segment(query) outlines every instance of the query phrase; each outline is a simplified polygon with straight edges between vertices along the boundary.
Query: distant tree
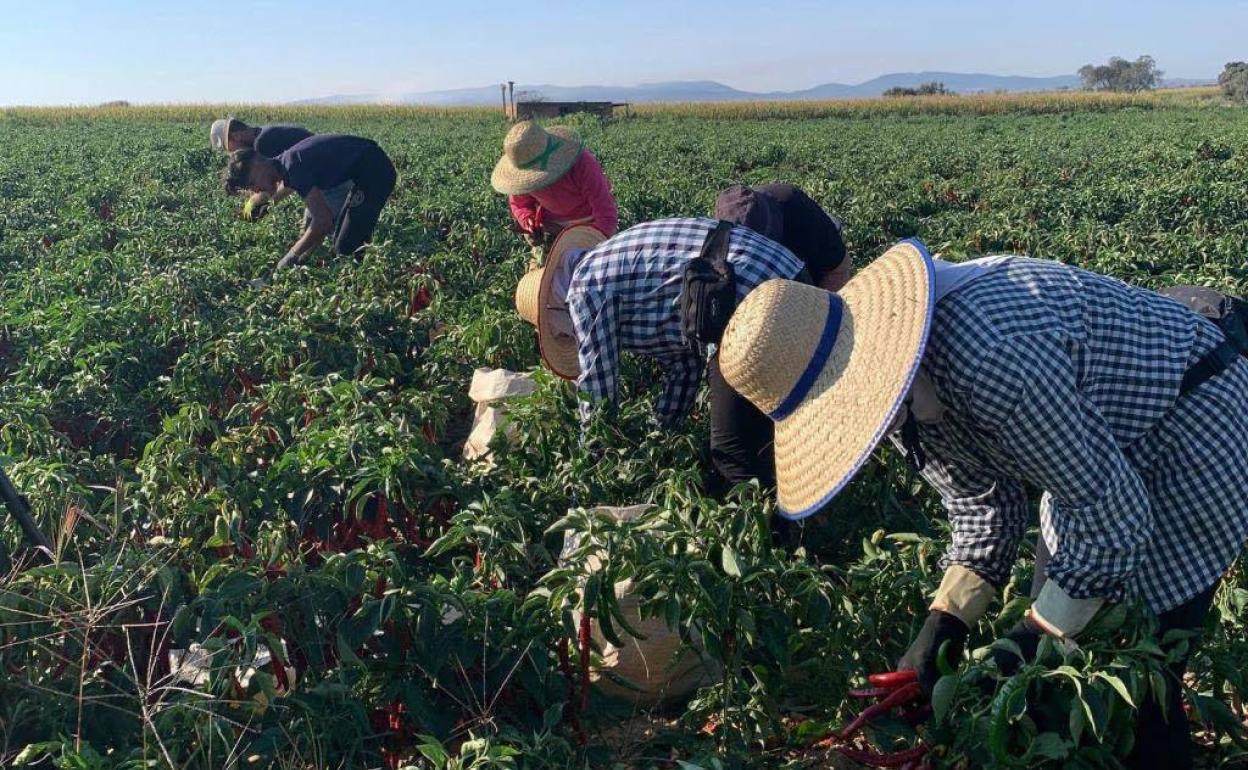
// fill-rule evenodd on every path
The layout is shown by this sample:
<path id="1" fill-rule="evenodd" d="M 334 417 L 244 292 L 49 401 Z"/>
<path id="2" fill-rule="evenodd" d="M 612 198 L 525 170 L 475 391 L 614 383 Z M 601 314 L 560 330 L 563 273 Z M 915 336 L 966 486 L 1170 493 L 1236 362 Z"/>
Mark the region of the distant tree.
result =
<path id="1" fill-rule="evenodd" d="M 921 84 L 916 87 L 905 87 L 899 86 L 891 88 L 883 92 L 883 96 L 888 97 L 919 96 L 934 95 L 954 95 L 954 92 L 948 90 L 942 82 L 930 81 Z"/>
<path id="2" fill-rule="evenodd" d="M 1219 75 L 1218 82 L 1226 96 L 1232 100 L 1241 103 L 1248 103 L 1248 62 L 1231 62 L 1226 64 L 1223 72 Z"/>
<path id="3" fill-rule="evenodd" d="M 1132 62 L 1120 57 L 1112 57 L 1106 65 L 1087 64 L 1080 68 L 1077 73 L 1082 82 L 1083 88 L 1087 90 L 1135 92 L 1156 88 L 1164 73 L 1157 69 L 1156 63 L 1153 57 L 1145 55 Z"/>
<path id="4" fill-rule="evenodd" d="M 127 108 L 132 105 L 126 100 L 116 100 L 102 103 L 99 106 L 103 108 Z"/>

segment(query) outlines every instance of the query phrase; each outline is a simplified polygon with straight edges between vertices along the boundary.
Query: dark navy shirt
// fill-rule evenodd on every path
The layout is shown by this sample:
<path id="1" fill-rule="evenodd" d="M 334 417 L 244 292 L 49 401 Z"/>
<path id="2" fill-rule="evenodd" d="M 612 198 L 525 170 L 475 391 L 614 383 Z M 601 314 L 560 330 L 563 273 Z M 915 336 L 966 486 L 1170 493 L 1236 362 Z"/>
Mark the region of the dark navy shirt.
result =
<path id="1" fill-rule="evenodd" d="M 253 145 L 256 152 L 266 158 L 274 159 L 296 144 L 312 136 L 312 132 L 300 126 L 281 124 L 258 126 L 256 138 Z"/>
<path id="2" fill-rule="evenodd" d="M 353 166 L 363 152 L 377 146 L 372 140 L 354 136 L 333 134 L 318 134 L 305 139 L 291 147 L 274 159 L 282 169 L 285 184 L 305 198 L 314 187 L 324 190 L 335 187 L 349 179 Z"/>
<path id="3" fill-rule="evenodd" d="M 839 223 L 801 189 L 791 184 L 768 184 L 754 187 L 755 190 L 769 195 L 778 203 L 783 222 L 783 233 L 779 242 L 802 259 L 816 281 L 839 266 L 845 259 L 846 251 Z"/>

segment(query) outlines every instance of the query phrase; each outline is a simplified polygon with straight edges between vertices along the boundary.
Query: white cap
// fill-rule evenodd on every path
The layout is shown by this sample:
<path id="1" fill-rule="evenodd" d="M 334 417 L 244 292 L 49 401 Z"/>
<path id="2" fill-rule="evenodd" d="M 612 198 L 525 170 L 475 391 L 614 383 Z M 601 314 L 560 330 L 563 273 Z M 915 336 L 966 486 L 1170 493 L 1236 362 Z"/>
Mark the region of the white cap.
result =
<path id="1" fill-rule="evenodd" d="M 213 148 L 219 151 L 227 151 L 228 126 L 231 120 L 230 118 L 215 120 L 212 124 L 210 130 L 210 143 Z"/>

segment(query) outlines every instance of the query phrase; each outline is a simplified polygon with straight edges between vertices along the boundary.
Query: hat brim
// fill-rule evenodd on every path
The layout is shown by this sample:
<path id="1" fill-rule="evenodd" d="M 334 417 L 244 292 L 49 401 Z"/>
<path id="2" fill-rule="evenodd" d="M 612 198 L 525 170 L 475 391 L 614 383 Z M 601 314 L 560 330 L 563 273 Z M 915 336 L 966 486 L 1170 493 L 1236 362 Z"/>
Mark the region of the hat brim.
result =
<path id="1" fill-rule="evenodd" d="M 838 293 L 843 303 L 843 320 L 833 348 L 808 395 L 792 413 L 775 424 L 775 456 L 779 507 L 785 518 L 802 519 L 817 512 L 839 493 L 862 468 L 891 425 L 911 387 L 926 349 L 934 304 L 933 262 L 923 243 L 912 239 L 900 243 L 860 271 Z"/>
<path id="2" fill-rule="evenodd" d="M 607 237 L 593 226 L 576 226 L 565 230 L 555 239 L 543 270 L 538 292 L 537 325 L 540 352 L 547 367 L 557 375 L 565 379 L 574 380 L 579 377 L 580 371 L 577 340 L 572 336 L 557 333 L 551 324 L 548 310 L 551 306 L 554 280 L 568 255 L 575 250 L 591 249 L 605 241 Z"/>
<path id="3" fill-rule="evenodd" d="M 507 195 L 521 195 L 537 191 L 549 186 L 564 176 L 572 168 L 583 149 L 583 144 L 578 134 L 572 129 L 561 126 L 554 126 L 545 130 L 562 140 L 562 145 L 552 153 L 545 169 L 522 169 L 515 165 L 508 156 L 504 155 L 496 164 L 491 177 L 491 184 L 497 192 Z"/>
<path id="4" fill-rule="evenodd" d="M 215 150 L 223 152 L 227 151 L 229 118 L 215 120 L 210 128 L 210 144 Z"/>

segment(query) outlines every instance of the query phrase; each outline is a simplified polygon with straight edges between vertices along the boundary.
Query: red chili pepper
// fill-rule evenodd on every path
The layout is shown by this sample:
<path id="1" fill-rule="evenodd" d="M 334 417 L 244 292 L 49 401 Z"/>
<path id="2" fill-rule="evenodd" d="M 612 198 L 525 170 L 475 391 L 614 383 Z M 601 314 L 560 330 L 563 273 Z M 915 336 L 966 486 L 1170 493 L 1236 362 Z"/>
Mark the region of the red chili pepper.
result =
<path id="1" fill-rule="evenodd" d="M 866 708 L 859 716 L 837 734 L 842 740 L 846 740 L 860 730 L 868 723 L 879 716 L 899 706 L 922 697 L 921 689 L 917 682 L 904 686 L 894 691 L 883 700 Z"/>
<path id="2" fill-rule="evenodd" d="M 587 712 L 589 704 L 590 678 L 590 655 L 591 623 L 589 613 L 583 613 L 580 620 L 579 635 L 580 670 L 581 682 L 581 712 Z"/>
<path id="3" fill-rule="evenodd" d="M 421 285 L 412 291 L 409 302 L 408 313 L 409 318 L 415 316 L 430 305 L 432 300 L 431 294 L 426 285 Z"/>
<path id="4" fill-rule="evenodd" d="M 917 682 L 918 681 L 917 672 L 913 670 L 903 670 L 890 672 L 872 674 L 868 676 L 870 684 L 878 688 L 885 688 L 890 689 Z"/>
<path id="5" fill-rule="evenodd" d="M 858 699 L 866 699 L 886 697 L 896 688 L 882 687 L 874 687 L 865 689 L 855 689 L 849 691 L 849 696 Z"/>
<path id="6" fill-rule="evenodd" d="M 271 652 L 270 670 L 276 681 L 276 686 L 279 692 L 287 692 L 290 688 L 290 683 L 288 674 L 284 666 L 275 653 Z"/>
<path id="7" fill-rule="evenodd" d="M 376 517 L 374 524 L 374 534 L 377 539 L 388 537 L 389 517 L 389 502 L 386 496 L 383 494 L 378 497 Z"/>

